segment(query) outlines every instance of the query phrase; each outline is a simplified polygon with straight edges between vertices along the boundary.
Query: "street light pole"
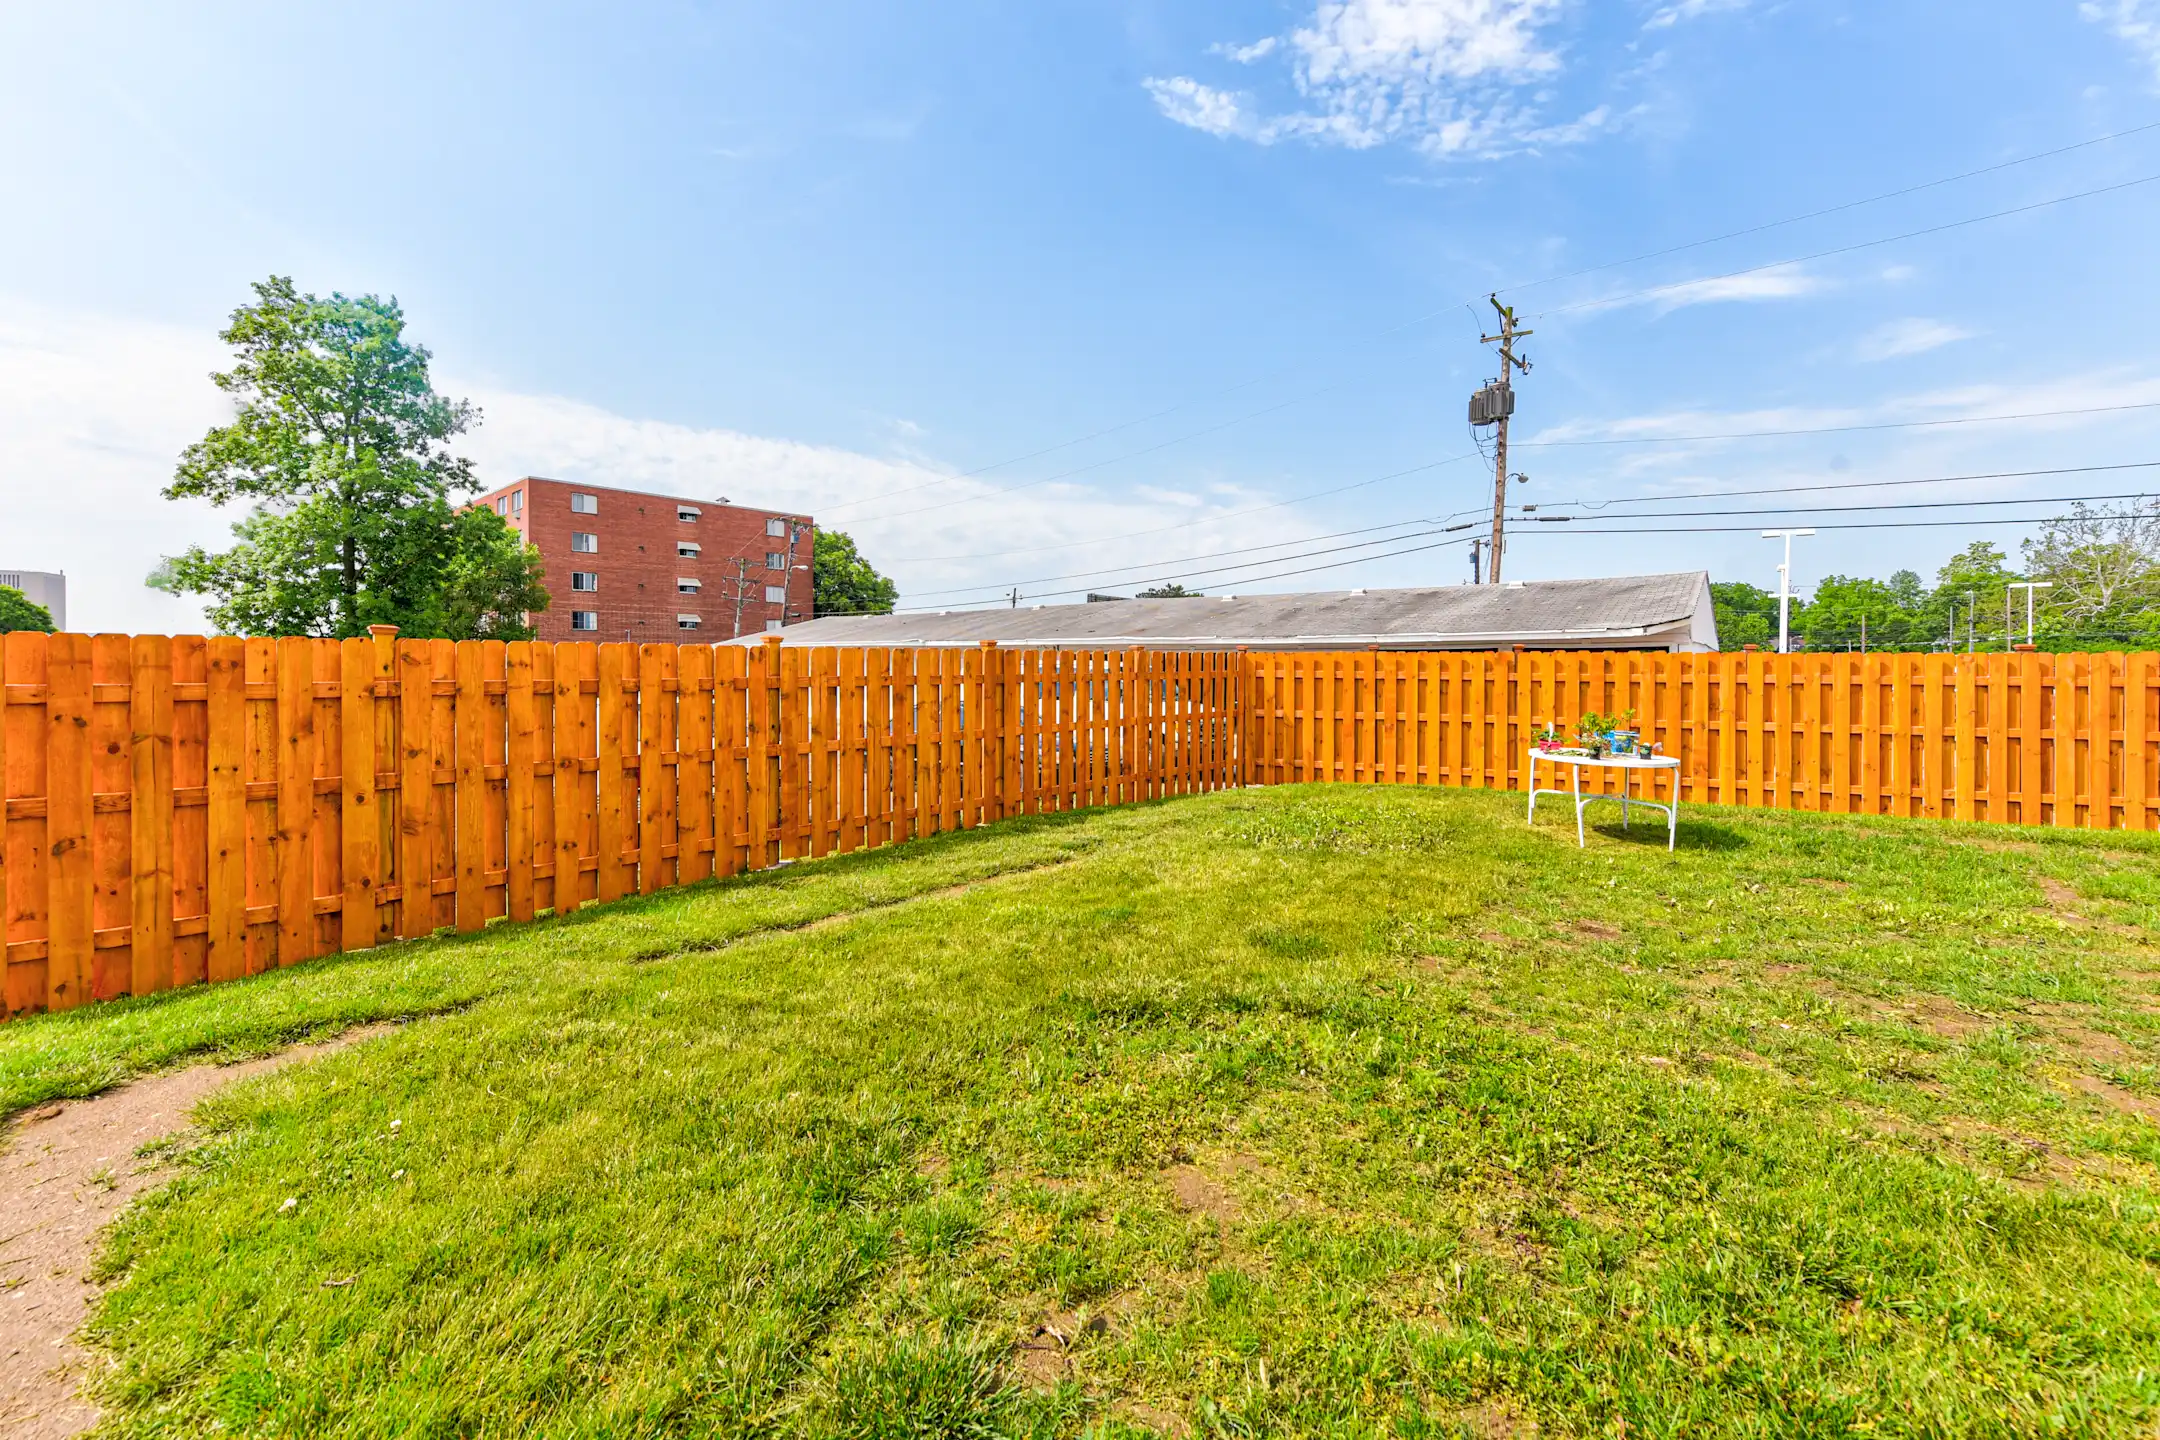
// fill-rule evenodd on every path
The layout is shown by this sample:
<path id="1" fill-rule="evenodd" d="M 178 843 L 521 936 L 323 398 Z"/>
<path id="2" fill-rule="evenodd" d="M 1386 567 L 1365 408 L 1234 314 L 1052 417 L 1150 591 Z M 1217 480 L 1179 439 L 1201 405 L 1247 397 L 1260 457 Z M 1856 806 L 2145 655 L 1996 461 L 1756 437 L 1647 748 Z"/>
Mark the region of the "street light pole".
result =
<path id="1" fill-rule="evenodd" d="M 2008 590 L 2022 588 L 2027 591 L 2027 645 L 2033 644 L 2034 628 L 2034 591 L 2039 588 L 2053 588 L 2055 582 L 2013 582 L 2006 586 L 2006 600 Z"/>
<path id="2" fill-rule="evenodd" d="M 1778 567 L 1780 578 L 1779 607 L 1779 632 L 1778 653 L 1789 653 L 1789 601 L 1791 597 L 1790 573 L 1791 557 L 1791 542 L 1794 537 L 1813 536 L 1816 532 L 1810 528 L 1765 530 L 1761 532 L 1762 538 L 1782 538 L 1784 542 L 1784 560 Z"/>

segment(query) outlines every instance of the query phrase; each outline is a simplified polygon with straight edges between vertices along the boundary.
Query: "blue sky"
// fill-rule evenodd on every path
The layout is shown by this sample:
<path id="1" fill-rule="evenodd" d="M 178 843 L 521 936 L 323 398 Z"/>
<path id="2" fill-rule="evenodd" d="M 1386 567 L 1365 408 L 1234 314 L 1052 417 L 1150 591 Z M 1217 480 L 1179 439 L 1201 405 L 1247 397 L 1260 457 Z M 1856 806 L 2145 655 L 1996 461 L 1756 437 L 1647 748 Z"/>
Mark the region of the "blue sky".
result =
<path id="1" fill-rule="evenodd" d="M 1298 0 L 1297 4 L 14 6 L 0 12 L 0 567 L 67 568 L 78 628 L 191 629 L 193 608 L 140 586 L 150 563 L 231 519 L 155 497 L 181 447 L 224 413 L 206 375 L 250 279 L 288 272 L 305 288 L 395 294 L 437 359 L 438 382 L 487 412 L 468 448 L 490 484 L 531 472 L 808 510 L 846 530 L 922 606 L 984 600 L 1017 583 L 1028 603 L 1175 576 L 1215 592 L 1454 582 L 1468 575 L 1461 547 L 1409 552 L 1433 519 L 1490 505 L 1462 416 L 1467 392 L 1493 371 L 1478 338 L 1488 289 L 1513 299 L 1537 332 L 1521 391 L 1515 500 L 1585 518 L 1517 528 L 1512 578 L 1702 568 L 1774 585 L 1775 547 L 1753 533 L 1810 515 L 1674 518 L 1738 532 L 1595 535 L 1592 516 L 1792 505 L 2160 491 L 2160 469 L 1587 509 L 1580 502 L 2160 459 L 2160 128 L 1763 231 L 1549 282 L 1531 283 L 2160 123 L 2160 0 Z M 1803 588 L 1827 572 L 1932 571 L 1954 548 L 2029 533 L 2008 518 L 1983 529 L 1826 530 L 1795 553 Z M 1772 438 L 1646 443 L 1673 437 L 1892 425 Z M 2027 212 L 1901 240 L 1892 237 L 2024 206 Z"/>

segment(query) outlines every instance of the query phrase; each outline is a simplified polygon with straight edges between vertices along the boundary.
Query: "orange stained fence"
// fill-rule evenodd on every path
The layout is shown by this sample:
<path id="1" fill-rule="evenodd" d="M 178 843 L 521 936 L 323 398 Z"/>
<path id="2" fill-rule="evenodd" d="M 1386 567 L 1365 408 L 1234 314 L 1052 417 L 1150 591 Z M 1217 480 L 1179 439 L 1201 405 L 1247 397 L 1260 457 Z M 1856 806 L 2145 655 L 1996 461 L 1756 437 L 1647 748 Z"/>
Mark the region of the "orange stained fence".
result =
<path id="1" fill-rule="evenodd" d="M 0 919 L 8 1014 L 236 977 L 448 927 L 462 931 L 810 856 L 881 845 L 1021 814 L 1126 802 L 1220 787 L 1235 780 L 1237 658 L 1228 654 L 709 646 L 15 634 L 0 635 Z"/>
<path id="2" fill-rule="evenodd" d="M 1680 795 L 1693 802 L 2096 828 L 2160 829 L 2160 657 L 2151 654 L 1827 655 L 1612 653 L 1198 652 L 892 649 L 170 637 L 0 635 L 0 908 L 8 1014 L 241 976 L 329 953 L 581 905 L 811 856 L 881 845 L 1028 813 L 1121 803 L 1237 785 L 1328 781 L 1517 788 L 1536 729 L 1633 708 L 1640 732 L 1680 759 Z"/>
<path id="3" fill-rule="evenodd" d="M 1242 722 L 1244 783 L 1339 781 L 1519 789 L 1535 732 L 1548 724 L 1569 732 L 1582 714 L 1636 711 L 1636 729 L 1678 760 L 1682 800 L 1760 807 L 2094 828 L 2160 829 L 2160 655 L 2142 654 L 1675 654 L 1659 652 L 1267 653 L 1248 657 Z M 1583 783 L 1616 793 L 1619 772 L 1590 770 Z"/>

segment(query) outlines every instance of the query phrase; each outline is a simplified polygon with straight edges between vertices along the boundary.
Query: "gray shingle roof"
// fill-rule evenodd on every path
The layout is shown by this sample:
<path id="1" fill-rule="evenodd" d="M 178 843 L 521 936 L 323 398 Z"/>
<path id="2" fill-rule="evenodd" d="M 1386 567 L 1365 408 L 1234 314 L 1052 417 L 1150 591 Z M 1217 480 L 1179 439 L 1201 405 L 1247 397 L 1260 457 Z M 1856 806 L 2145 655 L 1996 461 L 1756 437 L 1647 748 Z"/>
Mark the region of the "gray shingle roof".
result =
<path id="1" fill-rule="evenodd" d="M 1487 585 L 1146 600 L 870 616 L 831 616 L 789 627 L 780 633 L 785 644 L 841 646 L 951 646 L 989 640 L 1012 646 L 1203 648 L 1223 646 L 1387 646 L 1456 649 L 1517 643 L 1588 647 L 1629 638 L 1639 645 L 1652 634 L 1683 640 L 1710 603 L 1706 571 L 1656 575 Z"/>

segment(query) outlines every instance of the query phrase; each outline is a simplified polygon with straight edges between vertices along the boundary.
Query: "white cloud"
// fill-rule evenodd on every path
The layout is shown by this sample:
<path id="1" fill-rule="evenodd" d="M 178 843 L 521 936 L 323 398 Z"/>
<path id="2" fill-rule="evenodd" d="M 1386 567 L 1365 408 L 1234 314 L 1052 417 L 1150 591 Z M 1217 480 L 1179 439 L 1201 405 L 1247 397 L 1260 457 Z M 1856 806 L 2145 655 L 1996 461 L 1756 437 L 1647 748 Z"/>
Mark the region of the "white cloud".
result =
<path id="1" fill-rule="evenodd" d="M 2038 383 L 1975 384 L 1887 396 L 1872 404 L 1847 406 L 1788 406 L 1745 410 L 1679 409 L 1604 421 L 1571 421 L 1533 434 L 1518 442 L 1528 446 L 1601 440 L 1684 440 L 1688 437 L 1792 432 L 1823 432 L 1839 427 L 1918 424 L 1909 438 L 1968 436 L 1986 445 L 1995 443 L 1987 437 L 2097 427 L 2111 422 L 2150 429 L 2159 421 L 2160 378 L 2121 370 L 2047 379 Z M 2004 416 L 2033 417 L 1968 425 L 1964 422 Z M 1954 422 L 1931 432 L 1930 422 Z M 1659 451 L 1668 458 L 1681 447 Z"/>
<path id="2" fill-rule="evenodd" d="M 1274 498 L 1244 485 L 1211 483 L 1126 490 L 1076 481 L 1028 485 L 1024 469 L 970 479 L 913 451 L 885 458 L 829 446 L 622 415 L 573 399 L 480 385 L 438 368 L 437 387 L 479 403 L 486 419 L 458 444 L 489 487 L 528 474 L 801 510 L 851 533 L 908 598 L 932 590 L 1145 564 L 1173 574 L 1177 557 L 1293 541 L 1330 526 L 1292 506 L 1239 514 Z M 206 378 L 229 361 L 209 322 L 194 328 L 61 312 L 0 296 L 0 566 L 67 571 L 71 628 L 165 634 L 203 629 L 200 606 L 146 588 L 141 580 L 162 557 L 198 542 L 221 548 L 240 512 L 159 498 L 182 448 L 230 415 L 230 402 Z M 920 443 L 920 426 L 896 420 L 894 432 Z"/>
<path id="3" fill-rule="evenodd" d="M 1854 345 L 1855 358 L 1872 362 L 1920 354 L 1972 337 L 1976 332 L 1943 321 L 1913 317 L 1887 322 L 1871 331 Z"/>
<path id="4" fill-rule="evenodd" d="M 1188 77 L 1158 78 L 1150 77 L 1143 82 L 1163 115 L 1177 123 L 1220 137 L 1251 133 L 1255 127 L 1244 113 L 1236 96 L 1203 84 Z"/>
<path id="5" fill-rule="evenodd" d="M 1830 282 L 1794 264 L 1782 264 L 1744 273 L 1679 282 L 1583 303 L 1573 308 L 1591 312 L 1637 306 L 1651 307 L 1662 313 L 1701 304 L 1773 301 L 1803 297 L 1830 288 Z"/>
<path id="6" fill-rule="evenodd" d="M 1532 146 L 1577 144 L 1612 125 L 1611 107 L 1599 106 L 1574 121 L 1552 125 L 1538 114 L 1545 97 L 1533 92 L 1562 69 L 1561 57 L 1545 34 L 1565 13 L 1567 0 L 1321 0 L 1308 20 L 1279 44 L 1274 37 L 1243 47 L 1215 46 L 1213 52 L 1247 64 L 1281 50 L 1304 107 L 1274 115 L 1259 114 L 1238 98 L 1186 76 L 1146 79 L 1145 85 L 1166 117 L 1214 135 L 1270 144 L 1293 138 L 1359 150 L 1400 142 L 1437 156 L 1493 156 Z"/>
<path id="7" fill-rule="evenodd" d="M 1644 29 L 1649 30 L 1670 28 L 1679 23 L 1699 18 L 1708 14 L 1744 8 L 1750 0 L 1680 0 L 1680 2 L 1660 8 L 1645 22 Z"/>
<path id="8" fill-rule="evenodd" d="M 2105 26 L 2152 66 L 2156 81 L 2160 81 L 2160 0 L 2085 0 L 2079 7 L 2081 16 L 2087 20 Z"/>
<path id="9" fill-rule="evenodd" d="M 1239 46 L 1224 42 L 1209 46 L 1208 53 L 1224 57 L 1240 64 L 1251 64 L 1274 52 L 1280 42 L 1279 37 L 1269 36 L 1249 45 Z"/>

